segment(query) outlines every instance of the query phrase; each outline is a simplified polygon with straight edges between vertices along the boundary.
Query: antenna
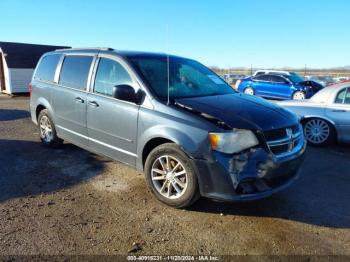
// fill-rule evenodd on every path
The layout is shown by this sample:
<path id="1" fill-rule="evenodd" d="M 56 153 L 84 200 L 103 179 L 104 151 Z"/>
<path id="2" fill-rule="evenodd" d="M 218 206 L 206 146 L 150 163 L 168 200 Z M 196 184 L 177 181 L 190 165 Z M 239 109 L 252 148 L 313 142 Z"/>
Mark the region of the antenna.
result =
<path id="1" fill-rule="evenodd" d="M 169 26 L 167 23 L 166 28 L 166 46 L 167 66 L 167 105 L 171 104 L 170 103 L 170 69 L 169 52 Z"/>

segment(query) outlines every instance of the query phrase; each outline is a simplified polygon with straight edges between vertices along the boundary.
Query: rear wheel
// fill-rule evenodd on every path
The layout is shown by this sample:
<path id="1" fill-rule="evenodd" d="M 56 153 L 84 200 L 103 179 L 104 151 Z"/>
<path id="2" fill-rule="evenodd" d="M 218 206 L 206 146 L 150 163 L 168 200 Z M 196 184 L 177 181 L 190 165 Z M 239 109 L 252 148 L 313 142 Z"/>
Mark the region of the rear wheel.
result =
<path id="1" fill-rule="evenodd" d="M 306 97 L 305 93 L 302 91 L 296 91 L 293 95 L 293 100 L 304 100 Z"/>
<path id="2" fill-rule="evenodd" d="M 255 93 L 253 88 L 250 87 L 246 87 L 248 88 L 245 88 L 244 93 L 250 95 L 254 95 Z"/>
<path id="3" fill-rule="evenodd" d="M 56 147 L 61 146 L 63 142 L 57 135 L 54 124 L 48 113 L 47 109 L 43 109 L 45 110 L 40 111 L 38 118 L 38 125 L 40 138 L 42 142 L 45 146 L 52 147 Z"/>
<path id="4" fill-rule="evenodd" d="M 335 136 L 335 132 L 333 127 L 330 123 L 325 120 L 317 118 L 312 118 L 314 119 L 309 119 L 304 122 L 304 133 L 307 140 L 311 145 L 318 146 L 323 146 L 329 144 L 334 141 Z"/>
<path id="5" fill-rule="evenodd" d="M 159 146 L 152 150 L 147 159 L 145 165 L 145 173 L 148 186 L 157 198 L 157 199 L 166 204 L 178 208 L 184 208 L 194 203 L 199 197 L 199 191 L 197 177 L 190 161 L 186 154 L 175 144 L 167 143 Z"/>

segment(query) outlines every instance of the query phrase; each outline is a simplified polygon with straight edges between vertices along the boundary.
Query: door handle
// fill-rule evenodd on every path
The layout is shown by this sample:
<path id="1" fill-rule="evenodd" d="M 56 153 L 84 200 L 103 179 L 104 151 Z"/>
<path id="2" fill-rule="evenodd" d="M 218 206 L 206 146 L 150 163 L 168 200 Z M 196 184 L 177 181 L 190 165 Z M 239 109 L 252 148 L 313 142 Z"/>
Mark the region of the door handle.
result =
<path id="1" fill-rule="evenodd" d="M 84 103 L 84 101 L 81 97 L 77 97 L 76 96 L 75 101 L 80 103 Z"/>
<path id="2" fill-rule="evenodd" d="M 332 110 L 332 112 L 348 112 L 345 110 L 339 109 L 336 109 Z"/>
<path id="3" fill-rule="evenodd" d="M 89 101 L 88 104 L 93 107 L 99 107 L 99 104 L 95 101 Z"/>

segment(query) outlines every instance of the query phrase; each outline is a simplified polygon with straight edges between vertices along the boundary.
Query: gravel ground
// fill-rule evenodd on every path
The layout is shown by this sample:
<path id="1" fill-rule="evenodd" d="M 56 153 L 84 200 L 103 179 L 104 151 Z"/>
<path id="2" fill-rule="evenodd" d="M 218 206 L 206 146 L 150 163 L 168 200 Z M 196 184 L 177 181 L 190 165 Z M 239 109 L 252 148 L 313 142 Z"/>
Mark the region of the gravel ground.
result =
<path id="1" fill-rule="evenodd" d="M 70 144 L 66 144 L 60 149 L 51 150 L 43 147 L 39 142 L 37 129 L 31 122 L 28 111 L 29 103 L 28 97 L 11 97 L 0 95 L 0 255 L 26 255 L 87 254 L 94 255 L 127 254 L 132 248 L 134 242 L 134 254 L 148 254 L 159 255 L 163 254 L 184 255 L 192 254 L 243 255 L 350 255 L 350 147 L 336 146 L 328 148 L 308 148 L 306 159 L 302 167 L 300 179 L 285 191 L 266 199 L 248 203 L 220 203 L 202 199 L 188 210 L 177 210 L 166 206 L 156 201 L 147 188 L 142 174 L 124 165 L 90 153 Z"/>

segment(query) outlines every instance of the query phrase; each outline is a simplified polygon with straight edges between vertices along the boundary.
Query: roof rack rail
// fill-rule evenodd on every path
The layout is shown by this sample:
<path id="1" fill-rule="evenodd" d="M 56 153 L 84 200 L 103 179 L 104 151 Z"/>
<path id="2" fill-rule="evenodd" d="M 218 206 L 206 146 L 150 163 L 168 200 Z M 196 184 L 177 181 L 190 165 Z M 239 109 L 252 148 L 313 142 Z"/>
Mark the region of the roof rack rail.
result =
<path id="1" fill-rule="evenodd" d="M 88 47 L 86 48 L 69 48 L 61 49 L 57 49 L 54 51 L 59 51 L 74 50 L 97 50 L 106 51 L 110 51 L 114 50 L 113 48 L 105 47 Z"/>

